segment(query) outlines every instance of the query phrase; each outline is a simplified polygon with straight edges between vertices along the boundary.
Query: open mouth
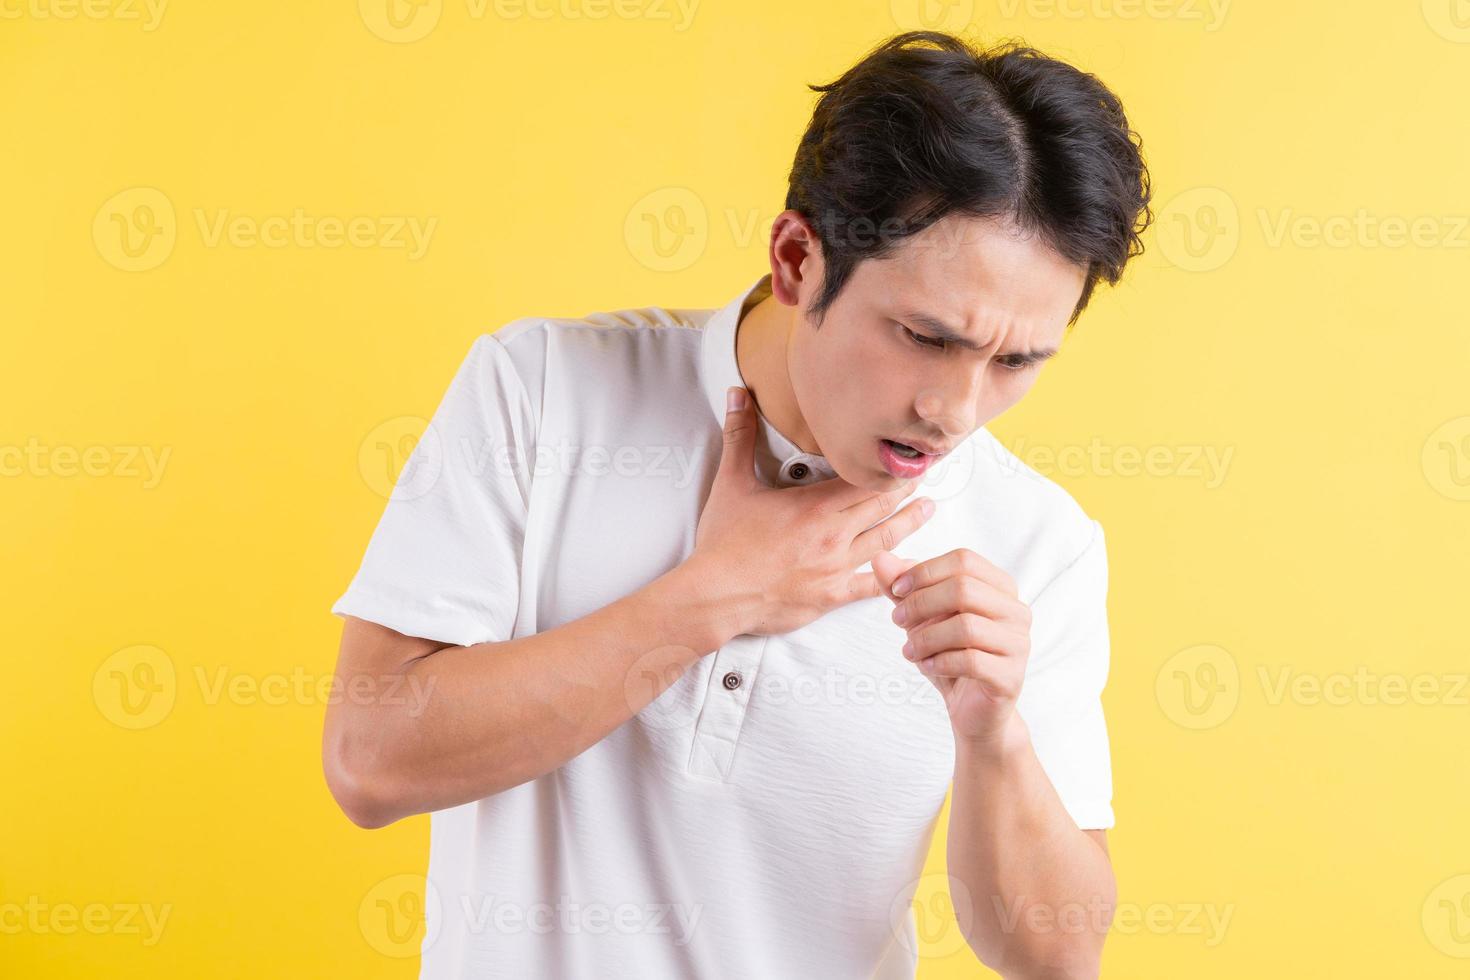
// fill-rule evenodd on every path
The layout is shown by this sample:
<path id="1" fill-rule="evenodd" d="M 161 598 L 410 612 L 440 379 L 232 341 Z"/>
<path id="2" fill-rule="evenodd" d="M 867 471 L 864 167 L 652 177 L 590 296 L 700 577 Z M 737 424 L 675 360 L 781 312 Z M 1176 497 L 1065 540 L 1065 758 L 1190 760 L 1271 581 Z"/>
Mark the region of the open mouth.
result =
<path id="1" fill-rule="evenodd" d="M 881 440 L 894 449 L 895 452 L 907 458 L 919 458 L 925 456 L 926 454 L 905 444 L 891 440 L 885 439 Z"/>

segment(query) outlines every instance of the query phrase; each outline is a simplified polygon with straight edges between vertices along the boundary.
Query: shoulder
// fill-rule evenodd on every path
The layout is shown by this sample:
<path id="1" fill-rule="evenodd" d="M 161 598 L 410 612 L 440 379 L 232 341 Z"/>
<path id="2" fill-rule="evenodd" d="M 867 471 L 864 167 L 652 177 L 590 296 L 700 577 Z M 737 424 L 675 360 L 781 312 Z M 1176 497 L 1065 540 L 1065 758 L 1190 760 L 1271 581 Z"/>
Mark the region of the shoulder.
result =
<path id="1" fill-rule="evenodd" d="M 685 388 L 698 405 L 698 364 L 704 324 L 714 312 L 649 306 L 590 313 L 581 317 L 529 316 L 512 320 L 474 339 L 470 356 L 486 370 L 508 370 L 515 373 L 539 419 L 548 396 L 590 412 L 594 405 L 631 402 L 638 392 L 656 392 L 661 400 L 682 398 Z"/>
<path id="2" fill-rule="evenodd" d="M 617 310 L 593 312 L 581 317 L 532 316 L 516 319 L 479 338 L 478 342 L 490 336 L 510 352 L 517 361 L 532 359 L 531 351 L 551 352 L 562 359 L 657 347 L 692 348 L 697 345 L 703 323 L 713 311 L 668 309 L 663 307 L 640 307 Z"/>

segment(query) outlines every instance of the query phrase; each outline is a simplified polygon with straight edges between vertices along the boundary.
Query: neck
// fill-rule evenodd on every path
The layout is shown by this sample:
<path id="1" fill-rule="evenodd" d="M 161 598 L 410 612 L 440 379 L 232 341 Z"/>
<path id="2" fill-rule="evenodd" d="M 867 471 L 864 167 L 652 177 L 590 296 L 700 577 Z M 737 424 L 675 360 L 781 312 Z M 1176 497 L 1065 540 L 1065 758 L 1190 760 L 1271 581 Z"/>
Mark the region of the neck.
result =
<path id="1" fill-rule="evenodd" d="M 796 325 L 796 308 L 783 305 L 767 293 L 763 298 L 748 308 L 738 322 L 736 330 L 736 355 L 739 372 L 758 410 L 773 427 L 804 452 L 820 455 L 820 450 L 801 413 L 790 378 L 788 362 L 792 332 Z"/>

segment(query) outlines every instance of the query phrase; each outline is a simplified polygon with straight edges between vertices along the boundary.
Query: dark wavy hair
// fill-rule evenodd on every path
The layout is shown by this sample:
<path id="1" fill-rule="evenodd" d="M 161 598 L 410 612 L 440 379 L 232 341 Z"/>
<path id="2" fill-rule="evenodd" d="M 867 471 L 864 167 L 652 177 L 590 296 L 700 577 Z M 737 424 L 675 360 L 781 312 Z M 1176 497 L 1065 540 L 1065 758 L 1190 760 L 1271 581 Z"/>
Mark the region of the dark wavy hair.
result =
<path id="1" fill-rule="evenodd" d="M 821 95 L 790 170 L 786 208 L 800 211 L 818 232 L 826 273 L 812 312 L 818 324 L 861 261 L 889 254 L 898 243 L 951 213 L 1011 219 L 1025 232 L 1038 232 L 1055 251 L 1086 268 L 1085 285 L 1067 326 L 1071 326 L 1086 306 L 1098 279 L 1116 284 L 1128 259 L 1144 250 L 1139 236 L 1152 220 L 1149 175 L 1119 99 L 1094 76 L 1012 39 L 982 50 L 953 35 L 934 31 L 912 31 L 889 37 L 831 84 L 807 86 Z"/>

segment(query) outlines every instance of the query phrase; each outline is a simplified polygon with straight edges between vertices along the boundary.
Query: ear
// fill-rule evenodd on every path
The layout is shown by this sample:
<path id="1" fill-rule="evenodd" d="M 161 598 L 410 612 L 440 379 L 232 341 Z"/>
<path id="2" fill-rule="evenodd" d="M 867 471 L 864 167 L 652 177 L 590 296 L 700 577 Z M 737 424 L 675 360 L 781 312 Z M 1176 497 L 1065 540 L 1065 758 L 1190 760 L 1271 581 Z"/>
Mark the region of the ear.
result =
<path id="1" fill-rule="evenodd" d="M 897 556 L 887 551 L 879 551 L 872 560 L 871 564 L 881 591 L 896 604 L 901 600 L 893 595 L 891 588 L 892 584 L 901 574 L 919 563 L 919 559 L 908 559 Z"/>

